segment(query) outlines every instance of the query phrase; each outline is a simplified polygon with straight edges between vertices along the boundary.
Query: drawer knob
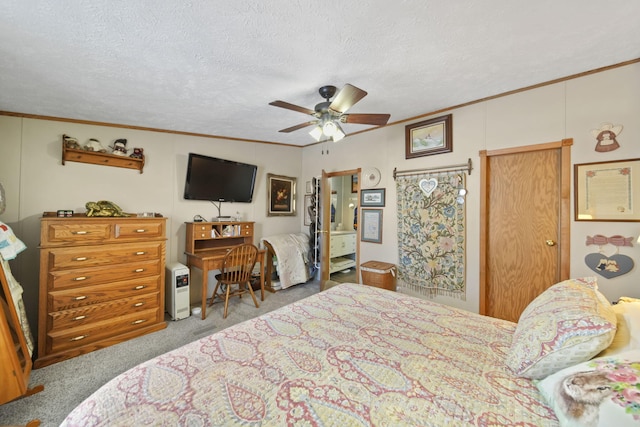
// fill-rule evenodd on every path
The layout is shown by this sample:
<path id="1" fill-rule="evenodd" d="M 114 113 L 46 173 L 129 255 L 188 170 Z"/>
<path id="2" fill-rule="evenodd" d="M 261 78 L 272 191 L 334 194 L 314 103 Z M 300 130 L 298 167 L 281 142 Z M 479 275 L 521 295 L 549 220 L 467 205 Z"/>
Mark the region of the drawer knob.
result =
<path id="1" fill-rule="evenodd" d="M 134 254 L 136 255 L 143 255 L 147 253 L 144 251 L 139 251 Z"/>
<path id="2" fill-rule="evenodd" d="M 136 320 L 130 323 L 134 325 L 143 323 L 147 320 L 143 319 L 140 319 Z"/>
<path id="3" fill-rule="evenodd" d="M 85 261 L 89 258 L 85 257 L 77 257 L 72 260 L 76 261 Z"/>
<path id="4" fill-rule="evenodd" d="M 86 231 L 73 231 L 72 234 L 79 235 L 83 235 L 90 234 Z"/>
<path id="5" fill-rule="evenodd" d="M 89 277 L 85 276 L 80 276 L 73 279 L 75 281 L 82 281 L 87 279 Z"/>
<path id="6" fill-rule="evenodd" d="M 133 271 L 137 273 L 142 272 L 146 270 L 143 268 L 139 268 L 137 269 L 136 269 Z"/>
<path id="7" fill-rule="evenodd" d="M 87 298 L 87 296 L 78 296 L 73 299 L 76 301 L 78 301 L 83 300 Z"/>
<path id="8" fill-rule="evenodd" d="M 143 285 L 139 285 L 135 287 L 134 290 L 140 290 L 145 288 L 147 286 Z"/>
<path id="9" fill-rule="evenodd" d="M 139 307 L 144 305 L 144 303 L 142 302 L 137 302 L 139 303 L 136 303 L 132 306 L 136 307 Z"/>
<path id="10" fill-rule="evenodd" d="M 88 316 L 82 315 L 80 316 L 75 317 L 71 320 L 75 321 L 82 320 L 86 318 Z"/>
<path id="11" fill-rule="evenodd" d="M 136 233 L 144 233 L 148 230 L 144 229 L 138 229 L 137 228 Z"/>
<path id="12" fill-rule="evenodd" d="M 70 341 L 78 341 L 83 339 L 87 337 L 87 335 L 81 335 L 70 339 Z"/>

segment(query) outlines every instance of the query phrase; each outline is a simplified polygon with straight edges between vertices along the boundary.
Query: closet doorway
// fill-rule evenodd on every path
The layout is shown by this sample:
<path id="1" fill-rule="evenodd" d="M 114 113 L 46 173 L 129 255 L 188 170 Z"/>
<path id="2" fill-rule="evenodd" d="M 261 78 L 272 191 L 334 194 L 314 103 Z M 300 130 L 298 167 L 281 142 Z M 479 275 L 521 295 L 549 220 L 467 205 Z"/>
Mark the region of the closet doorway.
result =
<path id="1" fill-rule="evenodd" d="M 570 267 L 570 191 L 571 163 L 570 154 L 572 138 L 557 142 L 499 150 L 480 152 L 481 170 L 480 243 L 480 314 L 517 322 L 522 312 L 531 301 L 550 286 L 569 277 Z"/>
<path id="2" fill-rule="evenodd" d="M 321 190 L 321 212 L 322 218 L 320 230 L 321 236 L 321 289 L 325 289 L 325 285 L 328 281 L 337 282 L 359 282 L 359 236 L 354 218 L 359 210 L 359 195 L 360 169 L 331 172 L 322 171 Z"/>

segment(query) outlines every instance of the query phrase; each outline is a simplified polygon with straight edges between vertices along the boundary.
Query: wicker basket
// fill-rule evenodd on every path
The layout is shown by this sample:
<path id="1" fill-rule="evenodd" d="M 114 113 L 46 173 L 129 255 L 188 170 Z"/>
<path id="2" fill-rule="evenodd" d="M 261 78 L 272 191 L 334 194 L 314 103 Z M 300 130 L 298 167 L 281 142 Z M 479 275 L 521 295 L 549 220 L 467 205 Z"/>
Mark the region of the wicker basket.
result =
<path id="1" fill-rule="evenodd" d="M 396 268 L 394 264 L 387 263 L 379 261 L 369 261 L 361 264 L 360 269 L 362 277 L 362 283 L 366 285 L 385 289 L 393 291 L 396 291 Z"/>

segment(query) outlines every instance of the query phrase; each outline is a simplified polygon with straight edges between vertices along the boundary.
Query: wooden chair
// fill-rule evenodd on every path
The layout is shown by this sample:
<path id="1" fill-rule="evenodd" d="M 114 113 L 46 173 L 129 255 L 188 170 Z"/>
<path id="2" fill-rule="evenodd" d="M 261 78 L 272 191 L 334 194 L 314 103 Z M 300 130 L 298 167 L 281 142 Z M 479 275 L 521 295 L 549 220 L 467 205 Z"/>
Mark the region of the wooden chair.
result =
<path id="1" fill-rule="evenodd" d="M 258 309 L 259 305 L 251 285 L 252 277 L 252 272 L 257 259 L 258 249 L 255 245 L 249 244 L 244 244 L 232 248 L 225 256 L 220 274 L 215 275 L 217 283 L 209 302 L 209 306 L 212 305 L 216 297 L 223 299 L 223 296 L 218 294 L 218 290 L 224 285 L 223 290 L 225 304 L 223 317 L 226 318 L 228 311 L 228 303 L 231 296 L 241 296 L 245 293 L 249 292 L 253 299 L 254 304 Z M 233 285 L 237 285 L 237 289 L 232 289 Z"/>

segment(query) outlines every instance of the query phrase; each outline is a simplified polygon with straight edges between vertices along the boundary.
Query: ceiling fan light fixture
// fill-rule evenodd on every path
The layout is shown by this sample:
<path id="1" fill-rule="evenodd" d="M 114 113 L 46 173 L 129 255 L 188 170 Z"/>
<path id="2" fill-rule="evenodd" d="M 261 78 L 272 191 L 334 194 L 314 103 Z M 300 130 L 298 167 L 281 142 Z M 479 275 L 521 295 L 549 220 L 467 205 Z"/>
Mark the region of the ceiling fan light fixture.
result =
<path id="1" fill-rule="evenodd" d="M 333 137 L 336 132 L 338 129 L 338 125 L 332 120 L 328 120 L 323 124 L 323 128 L 322 129 L 324 134 L 329 137 Z"/>
<path id="2" fill-rule="evenodd" d="M 332 139 L 334 143 L 339 141 L 343 139 L 345 136 L 345 134 L 341 128 L 339 124 L 336 124 L 336 129 L 333 134 L 332 137 Z"/>
<path id="3" fill-rule="evenodd" d="M 308 133 L 317 141 L 315 142 L 319 142 L 323 134 L 323 130 L 321 126 L 319 125 L 315 127 Z"/>

